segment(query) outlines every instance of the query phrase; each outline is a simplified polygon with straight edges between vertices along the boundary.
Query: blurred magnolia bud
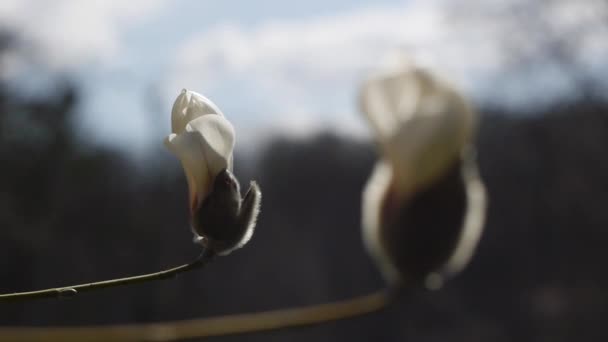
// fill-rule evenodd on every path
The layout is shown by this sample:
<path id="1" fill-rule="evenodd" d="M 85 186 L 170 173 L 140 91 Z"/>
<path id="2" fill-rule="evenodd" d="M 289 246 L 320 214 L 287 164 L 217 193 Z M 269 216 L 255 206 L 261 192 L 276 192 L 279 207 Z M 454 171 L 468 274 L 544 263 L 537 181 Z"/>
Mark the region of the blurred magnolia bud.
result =
<path id="1" fill-rule="evenodd" d="M 172 134 L 165 138 L 166 147 L 180 159 L 188 183 L 190 208 L 192 219 L 192 228 L 196 241 L 217 254 L 224 255 L 244 245 L 251 237 L 259 210 L 261 193 L 257 184 L 253 183 L 243 201 L 241 197 L 239 183 L 232 173 L 233 165 L 233 152 L 235 144 L 235 133 L 232 125 L 212 102 L 198 93 L 184 89 L 177 98 L 172 108 Z"/>
<path id="2" fill-rule="evenodd" d="M 485 189 L 478 175 L 473 146 L 476 118 L 474 112 L 459 93 L 445 82 L 440 80 L 426 71 L 407 64 L 400 64 L 373 77 L 364 84 L 361 94 L 361 107 L 373 129 L 381 155 L 365 188 L 362 201 L 362 218 L 364 243 L 390 285 L 394 286 L 423 284 L 430 288 L 440 288 L 444 276 L 458 272 L 469 262 L 481 234 L 486 208 Z"/>

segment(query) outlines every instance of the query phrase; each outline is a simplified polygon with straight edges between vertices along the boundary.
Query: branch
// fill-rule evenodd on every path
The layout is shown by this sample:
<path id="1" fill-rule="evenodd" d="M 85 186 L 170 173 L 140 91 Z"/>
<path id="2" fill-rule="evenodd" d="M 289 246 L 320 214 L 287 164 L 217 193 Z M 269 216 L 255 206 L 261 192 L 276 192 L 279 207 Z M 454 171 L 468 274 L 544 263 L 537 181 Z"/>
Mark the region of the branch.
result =
<path id="1" fill-rule="evenodd" d="M 297 308 L 206 318 L 162 323 L 77 327 L 35 327 L 31 328 L 15 327 L 0 328 L 0 340 L 17 342 L 32 341 L 44 342 L 49 341 L 77 342 L 82 341 L 154 341 L 158 342 L 248 333 L 282 329 L 292 327 L 312 325 L 358 316 L 378 311 L 384 308 L 389 302 L 389 297 L 385 291 L 379 291 L 371 294 L 340 301 Z"/>
<path id="2" fill-rule="evenodd" d="M 116 279 L 102 281 L 84 284 L 27 292 L 21 292 L 5 294 L 0 294 L 0 302 L 15 301 L 22 301 L 41 298 L 48 298 L 53 297 L 58 298 L 75 296 L 79 293 L 101 289 L 151 281 L 173 278 L 178 274 L 200 268 L 212 259 L 213 255 L 209 253 L 203 252 L 197 259 L 190 263 L 169 269 L 154 273 Z"/>

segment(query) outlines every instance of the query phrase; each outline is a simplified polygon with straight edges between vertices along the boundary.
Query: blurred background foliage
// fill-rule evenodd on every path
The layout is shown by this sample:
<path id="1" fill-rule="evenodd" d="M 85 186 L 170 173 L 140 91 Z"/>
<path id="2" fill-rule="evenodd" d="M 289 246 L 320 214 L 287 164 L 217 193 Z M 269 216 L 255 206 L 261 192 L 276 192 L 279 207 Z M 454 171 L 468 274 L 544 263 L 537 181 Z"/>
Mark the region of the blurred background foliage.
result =
<path id="1" fill-rule="evenodd" d="M 541 40 L 542 63 L 555 63 L 560 70 L 572 75 L 576 91 L 572 96 L 519 110 L 488 104 L 479 107 L 482 117 L 477 143 L 482 176 L 488 187 L 491 200 L 485 234 L 470 268 L 438 292 L 417 293 L 379 314 L 316 327 L 221 339 L 225 340 L 294 341 L 373 341 L 607 341 L 608 333 L 604 325 L 608 312 L 608 169 L 608 105 L 605 86 L 593 72 L 578 72 L 584 65 L 574 52 L 587 31 L 582 29 L 566 36 L 524 11 L 500 15 L 512 25 L 527 25 L 533 36 L 520 39 Z M 0 90 L 0 292 L 24 291 L 150 272 L 188 261 L 198 255 L 199 249 L 189 241 L 186 181 L 176 160 L 157 143 L 154 160 L 136 160 L 118 149 L 96 145 L 79 136 L 74 122 L 80 94 L 77 83 L 57 76 L 52 94 L 25 97 L 4 81 Z M 83 294 L 71 299 L 1 304 L 0 325 L 77 325 L 173 320 L 301 305 L 348 297 L 380 288 L 383 283 L 360 244 L 360 193 L 376 158 L 373 144 L 329 132 L 322 132 L 310 139 L 273 138 L 252 156 L 236 155 L 236 171 L 243 184 L 250 179 L 259 180 L 264 194 L 262 212 L 253 241 L 245 248 L 198 271 L 170 280 Z M 504 74 L 525 72 L 540 60 L 526 58 L 515 39 L 505 39 L 505 58 L 511 57 Z M 5 31 L 0 40 L 0 54 L 10 51 L 18 35 Z M 489 18 L 480 10 L 477 25 Z M 466 19 L 465 14 L 455 12 L 455 18 Z"/>

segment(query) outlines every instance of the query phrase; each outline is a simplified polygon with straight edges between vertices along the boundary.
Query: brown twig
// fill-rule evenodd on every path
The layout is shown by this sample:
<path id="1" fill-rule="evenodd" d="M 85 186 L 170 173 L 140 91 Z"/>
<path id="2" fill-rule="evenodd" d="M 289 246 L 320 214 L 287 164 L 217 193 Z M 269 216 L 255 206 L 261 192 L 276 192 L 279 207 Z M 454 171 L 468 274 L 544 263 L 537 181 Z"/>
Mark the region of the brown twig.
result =
<path id="1" fill-rule="evenodd" d="M 179 266 L 158 272 L 136 276 L 122 278 L 77 285 L 62 287 L 26 292 L 21 292 L 5 294 L 0 294 L 0 302 L 15 301 L 22 301 L 41 298 L 58 298 L 75 296 L 79 293 L 101 289 L 151 281 L 172 278 L 178 274 L 197 269 L 203 266 L 212 259 L 212 255 L 204 252 L 197 259 L 190 263 Z"/>
<path id="2" fill-rule="evenodd" d="M 0 340 L 5 341 L 23 342 L 36 341 L 40 342 L 53 341 L 75 342 L 86 341 L 92 342 L 101 341 L 173 341 L 177 340 L 247 333 L 283 329 L 293 327 L 311 325 L 367 314 L 380 310 L 385 307 L 388 302 L 388 297 L 385 291 L 379 291 L 375 293 L 340 301 L 298 308 L 286 309 L 246 314 L 242 314 L 171 322 L 143 324 L 103 326 L 73 327 L 37 327 L 33 328 L 13 327 L 0 328 Z"/>

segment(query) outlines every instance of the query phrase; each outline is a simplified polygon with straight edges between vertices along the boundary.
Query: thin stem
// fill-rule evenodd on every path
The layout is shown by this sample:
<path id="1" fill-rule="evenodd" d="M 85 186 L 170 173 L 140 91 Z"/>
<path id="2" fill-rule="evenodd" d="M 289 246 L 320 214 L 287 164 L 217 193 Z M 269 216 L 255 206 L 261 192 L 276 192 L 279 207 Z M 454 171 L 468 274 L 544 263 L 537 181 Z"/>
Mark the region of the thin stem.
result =
<path id="1" fill-rule="evenodd" d="M 29 341 L 63 341 L 67 342 L 78 341 L 173 341 L 177 340 L 257 332 L 282 329 L 293 327 L 311 325 L 358 316 L 378 311 L 386 306 L 389 298 L 385 291 L 379 291 L 374 293 L 340 301 L 297 308 L 285 309 L 246 314 L 241 314 L 172 322 L 141 324 L 102 326 L 74 327 L 42 327 L 30 328 L 14 327 L 0 328 L 0 340 L 20 342 Z"/>
<path id="2" fill-rule="evenodd" d="M 122 278 L 77 285 L 62 287 L 26 292 L 21 292 L 5 294 L 0 294 L 0 302 L 15 301 L 22 301 L 41 298 L 49 298 L 53 297 L 58 298 L 74 296 L 81 292 L 91 291 L 106 288 L 145 282 L 172 278 L 178 274 L 197 269 L 203 266 L 212 259 L 212 255 L 207 253 L 203 252 L 197 259 L 190 263 L 179 266 L 158 272 L 136 276 Z"/>

